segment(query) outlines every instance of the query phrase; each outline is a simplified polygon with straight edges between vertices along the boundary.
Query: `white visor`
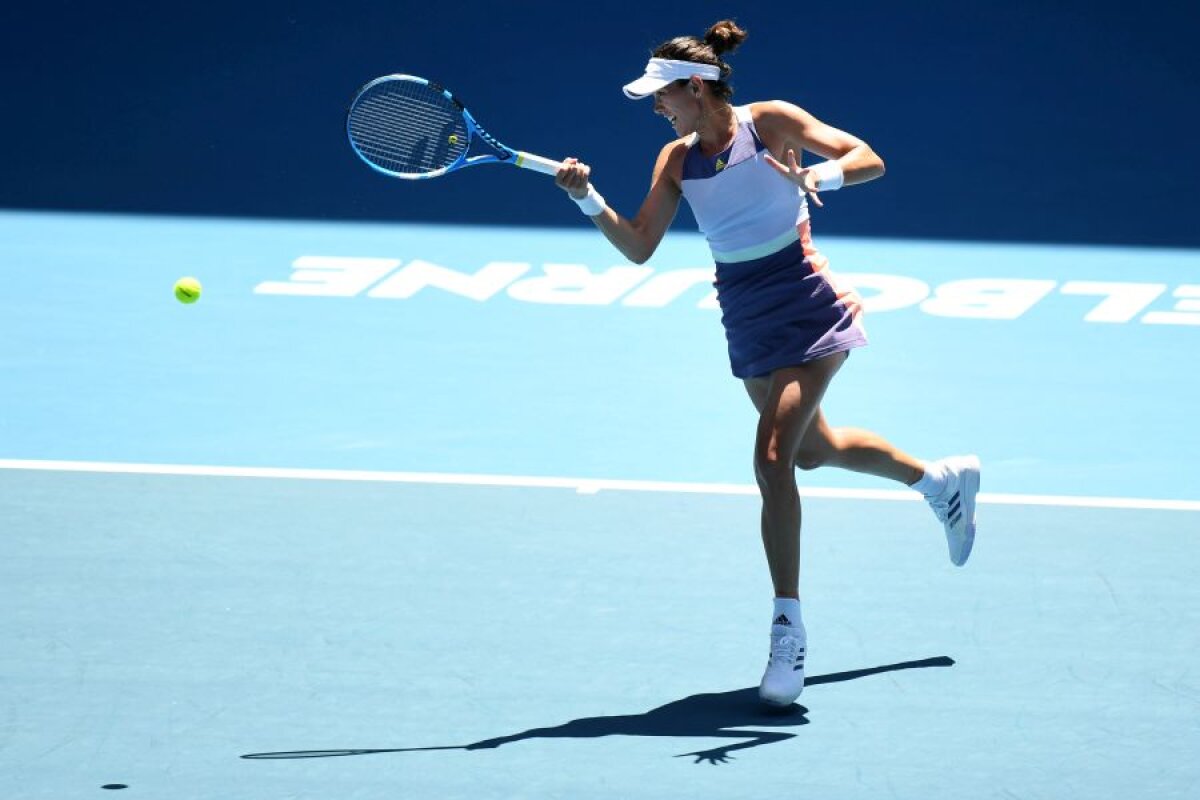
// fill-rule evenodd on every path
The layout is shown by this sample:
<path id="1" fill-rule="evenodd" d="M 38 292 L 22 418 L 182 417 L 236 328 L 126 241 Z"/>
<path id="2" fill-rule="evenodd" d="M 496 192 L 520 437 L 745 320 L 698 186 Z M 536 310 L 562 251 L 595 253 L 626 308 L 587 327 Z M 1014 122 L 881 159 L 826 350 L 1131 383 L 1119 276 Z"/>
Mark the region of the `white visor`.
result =
<path id="1" fill-rule="evenodd" d="M 646 66 L 644 75 L 623 87 L 624 94 L 631 99 L 641 99 L 651 95 L 676 80 L 686 80 L 696 74 L 704 80 L 719 80 L 722 74 L 718 66 L 685 61 L 651 58 Z"/>

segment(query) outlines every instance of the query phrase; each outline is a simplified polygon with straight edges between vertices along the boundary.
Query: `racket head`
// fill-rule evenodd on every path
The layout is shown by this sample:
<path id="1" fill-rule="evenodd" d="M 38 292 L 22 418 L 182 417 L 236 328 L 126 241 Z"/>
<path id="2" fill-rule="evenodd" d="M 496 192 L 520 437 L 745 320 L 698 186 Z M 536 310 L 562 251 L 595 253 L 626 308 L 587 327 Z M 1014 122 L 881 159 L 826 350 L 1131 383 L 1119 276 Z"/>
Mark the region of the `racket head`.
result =
<path id="1" fill-rule="evenodd" d="M 394 177 L 409 179 L 424 179 L 436 177 L 468 164 L 467 154 L 473 135 L 479 130 L 462 104 L 449 92 L 437 84 L 420 77 L 396 74 L 376 78 L 362 87 L 354 97 L 347 112 L 346 129 L 351 146 L 359 157 L 375 170 Z"/>

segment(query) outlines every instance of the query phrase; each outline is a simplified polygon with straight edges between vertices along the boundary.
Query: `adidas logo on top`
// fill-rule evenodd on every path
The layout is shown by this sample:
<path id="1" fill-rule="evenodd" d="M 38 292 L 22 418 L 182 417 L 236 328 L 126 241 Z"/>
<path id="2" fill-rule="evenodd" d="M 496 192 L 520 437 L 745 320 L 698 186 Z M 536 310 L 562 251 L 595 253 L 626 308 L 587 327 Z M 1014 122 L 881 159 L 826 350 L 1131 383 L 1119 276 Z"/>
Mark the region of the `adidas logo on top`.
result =
<path id="1" fill-rule="evenodd" d="M 785 614 L 781 614 L 774 620 L 772 624 L 776 625 L 791 626 L 794 624 L 790 620 Z"/>

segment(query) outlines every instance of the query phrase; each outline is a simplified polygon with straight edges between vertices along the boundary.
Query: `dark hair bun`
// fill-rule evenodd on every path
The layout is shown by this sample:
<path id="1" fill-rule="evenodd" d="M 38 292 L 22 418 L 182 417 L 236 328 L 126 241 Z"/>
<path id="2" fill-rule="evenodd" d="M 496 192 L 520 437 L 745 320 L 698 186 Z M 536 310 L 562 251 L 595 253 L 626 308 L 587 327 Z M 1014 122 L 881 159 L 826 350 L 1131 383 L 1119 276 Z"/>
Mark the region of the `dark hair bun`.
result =
<path id="1" fill-rule="evenodd" d="M 727 19 L 718 22 L 709 28 L 703 38 L 717 56 L 727 53 L 732 53 L 747 37 L 747 33 L 732 20 Z"/>

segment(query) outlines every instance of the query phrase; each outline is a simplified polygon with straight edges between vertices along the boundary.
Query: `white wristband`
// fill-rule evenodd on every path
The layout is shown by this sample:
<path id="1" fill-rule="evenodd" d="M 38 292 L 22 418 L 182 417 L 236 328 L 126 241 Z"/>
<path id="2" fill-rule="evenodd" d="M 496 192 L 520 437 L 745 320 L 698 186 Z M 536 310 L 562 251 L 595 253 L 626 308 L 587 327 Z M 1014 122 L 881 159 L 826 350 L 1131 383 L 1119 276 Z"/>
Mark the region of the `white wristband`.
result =
<path id="1" fill-rule="evenodd" d="M 607 207 L 603 196 L 598 193 L 593 186 L 589 183 L 586 196 L 582 198 L 576 198 L 571 195 L 571 198 L 579 207 L 584 214 L 590 217 L 601 214 Z"/>
<path id="2" fill-rule="evenodd" d="M 842 187 L 844 183 L 844 173 L 841 164 L 836 160 L 829 160 L 814 165 L 811 169 L 818 179 L 817 191 L 834 191 Z"/>

